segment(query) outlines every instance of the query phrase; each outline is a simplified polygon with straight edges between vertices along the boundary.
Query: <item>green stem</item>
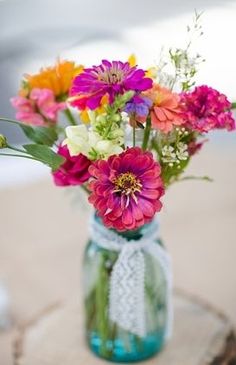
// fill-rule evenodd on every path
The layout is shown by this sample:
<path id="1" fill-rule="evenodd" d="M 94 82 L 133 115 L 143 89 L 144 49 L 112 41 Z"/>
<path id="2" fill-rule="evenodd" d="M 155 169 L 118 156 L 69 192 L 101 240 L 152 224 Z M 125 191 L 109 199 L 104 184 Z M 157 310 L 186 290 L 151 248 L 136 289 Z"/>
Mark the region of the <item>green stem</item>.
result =
<path id="1" fill-rule="evenodd" d="M 135 131 L 136 133 L 135 129 L 135 126 L 133 126 L 133 147 L 135 147 L 136 143 L 136 139 L 135 136 L 136 138 Z"/>
<path id="2" fill-rule="evenodd" d="M 213 182 L 213 179 L 207 176 L 185 176 L 181 178 L 179 178 L 177 177 L 174 182 L 180 182 L 190 180 L 198 180 L 210 182 Z"/>
<path id="3" fill-rule="evenodd" d="M 0 152 L 0 156 L 5 156 L 14 157 L 18 157 L 34 160 L 40 162 L 41 162 L 41 161 L 28 155 L 13 154 L 1 153 Z"/>
<path id="4" fill-rule="evenodd" d="M 64 114 L 65 114 L 70 124 L 74 126 L 78 125 L 78 124 L 75 119 L 69 108 L 68 108 L 64 110 Z"/>
<path id="5" fill-rule="evenodd" d="M 108 136 L 111 130 L 112 126 L 112 122 L 109 123 L 111 124 L 109 124 L 107 129 L 104 134 L 103 138 L 106 139 L 107 139 Z"/>
<path id="6" fill-rule="evenodd" d="M 149 140 L 151 129 L 151 122 L 150 118 L 148 118 L 146 124 L 146 126 L 144 132 L 144 136 L 143 140 L 142 149 L 145 151 L 147 148 Z"/>
<path id="7" fill-rule="evenodd" d="M 231 109 L 236 109 L 236 102 L 232 102 L 231 107 Z"/>
<path id="8" fill-rule="evenodd" d="M 104 357 L 109 357 L 110 354 L 107 346 L 109 338 L 109 323 L 107 315 L 107 309 L 109 293 L 108 283 L 109 281 L 108 275 L 105 264 L 106 264 L 106 258 L 105 254 L 100 257 L 101 259 L 99 271 L 99 275 L 96 288 L 96 297 L 97 319 L 97 327 L 101 340 L 100 354 Z"/>
<path id="9" fill-rule="evenodd" d="M 152 147 L 154 148 L 158 155 L 160 161 L 162 154 L 161 149 L 159 145 L 158 146 L 158 142 L 154 139 L 152 141 Z"/>
<path id="10" fill-rule="evenodd" d="M 85 193 L 90 194 L 90 190 L 84 185 L 80 185 L 81 189 L 85 191 Z"/>
<path id="11" fill-rule="evenodd" d="M 0 116 L 0 121 L 8 122 L 14 124 L 18 124 L 16 125 L 22 124 L 20 122 L 12 119 L 1 117 Z"/>

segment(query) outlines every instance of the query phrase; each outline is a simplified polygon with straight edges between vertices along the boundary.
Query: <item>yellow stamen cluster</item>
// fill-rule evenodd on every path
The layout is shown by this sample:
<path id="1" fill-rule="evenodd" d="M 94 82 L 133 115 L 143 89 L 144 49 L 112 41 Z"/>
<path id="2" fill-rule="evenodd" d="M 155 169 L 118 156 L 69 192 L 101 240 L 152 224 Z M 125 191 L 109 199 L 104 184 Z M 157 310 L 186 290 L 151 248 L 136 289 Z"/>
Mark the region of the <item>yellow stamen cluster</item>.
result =
<path id="1" fill-rule="evenodd" d="M 127 205 L 129 204 L 129 200 L 130 196 L 134 199 L 137 204 L 137 198 L 135 195 L 136 192 L 140 192 L 142 187 L 142 185 L 140 181 L 134 174 L 130 172 L 120 174 L 117 178 L 115 178 L 113 182 L 115 186 L 114 192 L 125 194 L 127 197 Z"/>

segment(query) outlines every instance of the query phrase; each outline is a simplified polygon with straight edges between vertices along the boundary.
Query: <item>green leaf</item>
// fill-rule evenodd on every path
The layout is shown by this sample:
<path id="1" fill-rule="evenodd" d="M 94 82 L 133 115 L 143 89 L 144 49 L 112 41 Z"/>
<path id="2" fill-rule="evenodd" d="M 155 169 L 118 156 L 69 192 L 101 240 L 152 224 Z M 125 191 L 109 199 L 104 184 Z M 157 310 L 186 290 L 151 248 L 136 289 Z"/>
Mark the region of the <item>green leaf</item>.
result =
<path id="1" fill-rule="evenodd" d="M 58 134 L 55 127 L 51 126 L 45 127 L 44 126 L 34 127 L 24 124 L 21 122 L 12 119 L 0 117 L 0 121 L 8 122 L 19 126 L 27 137 L 35 143 L 50 146 L 52 146 L 54 143 L 58 138 Z"/>
<path id="2" fill-rule="evenodd" d="M 29 139 L 37 144 L 52 146 L 57 139 L 58 137 L 57 132 L 56 132 L 54 127 L 45 127 L 41 126 L 37 127 L 33 127 L 20 123 L 19 124 L 20 128 L 22 129 L 24 133 Z"/>
<path id="3" fill-rule="evenodd" d="M 39 161 L 49 166 L 53 171 L 57 170 L 60 166 L 65 160 L 63 157 L 55 153 L 52 149 L 47 146 L 42 145 L 38 144 L 28 144 L 23 146 L 26 151 L 33 157 Z"/>

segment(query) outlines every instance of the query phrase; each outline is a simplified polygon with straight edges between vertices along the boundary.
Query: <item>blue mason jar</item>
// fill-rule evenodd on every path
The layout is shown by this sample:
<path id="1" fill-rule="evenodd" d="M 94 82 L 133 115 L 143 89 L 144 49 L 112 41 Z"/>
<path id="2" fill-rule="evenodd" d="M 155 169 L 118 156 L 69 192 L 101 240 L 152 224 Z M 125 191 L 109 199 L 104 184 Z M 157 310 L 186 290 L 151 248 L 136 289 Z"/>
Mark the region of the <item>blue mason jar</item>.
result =
<path id="1" fill-rule="evenodd" d="M 169 288 L 166 270 L 162 263 L 151 251 L 161 249 L 161 254 L 165 251 L 159 238 L 153 239 L 153 222 L 144 226 L 137 230 L 119 233 L 105 228 L 99 218 L 95 217 L 90 239 L 87 244 L 84 256 L 83 270 L 84 286 L 84 297 L 86 325 L 86 339 L 89 347 L 99 357 L 115 362 L 122 362 L 126 363 L 140 361 L 151 357 L 160 351 L 165 344 L 170 313 L 168 299 Z M 143 325 L 145 329 L 145 333 L 137 333 L 131 328 L 127 328 L 126 324 L 119 323 L 119 317 L 115 322 L 111 317 L 110 307 L 111 295 L 111 284 L 112 276 L 122 251 L 114 249 L 114 241 L 118 241 L 121 237 L 121 246 L 125 241 L 126 249 L 130 245 L 136 245 L 133 251 L 135 255 L 138 251 L 144 267 L 141 282 L 133 282 L 134 287 L 130 289 L 129 280 L 133 281 L 132 272 L 129 279 L 129 262 L 124 262 L 123 269 L 120 273 L 120 286 L 125 280 L 128 292 L 121 290 L 121 301 L 124 311 L 131 307 L 131 312 L 136 311 L 139 302 L 142 301 L 142 313 L 137 315 L 137 321 L 142 316 Z M 136 286 L 141 286 L 142 298 L 138 298 Z M 115 289 L 119 303 L 119 279 Z M 149 246 L 149 236 L 152 241 L 152 250 L 145 249 Z M 145 242 L 140 249 L 139 242 Z M 109 232 L 113 233 L 109 239 Z"/>

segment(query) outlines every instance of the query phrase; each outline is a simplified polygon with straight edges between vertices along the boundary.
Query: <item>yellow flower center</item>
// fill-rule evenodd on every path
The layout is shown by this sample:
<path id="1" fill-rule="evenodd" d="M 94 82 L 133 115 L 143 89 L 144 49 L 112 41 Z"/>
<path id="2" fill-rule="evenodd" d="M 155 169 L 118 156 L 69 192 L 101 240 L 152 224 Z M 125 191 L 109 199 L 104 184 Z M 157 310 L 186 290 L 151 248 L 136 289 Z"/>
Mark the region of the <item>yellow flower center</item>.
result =
<path id="1" fill-rule="evenodd" d="M 134 174 L 130 172 L 120 174 L 117 178 L 115 178 L 113 182 L 115 186 L 114 192 L 118 192 L 127 196 L 131 196 L 135 201 L 137 204 L 137 199 L 135 195 L 136 192 L 140 192 L 142 187 L 142 185 L 140 181 Z"/>

